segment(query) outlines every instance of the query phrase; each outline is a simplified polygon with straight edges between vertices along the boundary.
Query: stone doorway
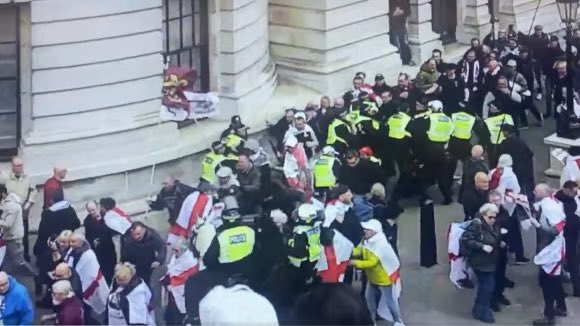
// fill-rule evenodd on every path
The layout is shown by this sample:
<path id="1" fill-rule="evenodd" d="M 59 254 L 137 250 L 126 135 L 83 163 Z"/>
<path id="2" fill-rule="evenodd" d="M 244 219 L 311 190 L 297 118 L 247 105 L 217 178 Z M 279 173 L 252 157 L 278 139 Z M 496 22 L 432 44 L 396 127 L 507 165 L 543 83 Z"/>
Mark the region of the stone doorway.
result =
<path id="1" fill-rule="evenodd" d="M 431 4 L 432 16 L 432 30 L 436 33 L 440 34 L 440 38 L 443 44 L 446 45 L 456 41 L 457 17 L 457 0 L 432 0 Z"/>

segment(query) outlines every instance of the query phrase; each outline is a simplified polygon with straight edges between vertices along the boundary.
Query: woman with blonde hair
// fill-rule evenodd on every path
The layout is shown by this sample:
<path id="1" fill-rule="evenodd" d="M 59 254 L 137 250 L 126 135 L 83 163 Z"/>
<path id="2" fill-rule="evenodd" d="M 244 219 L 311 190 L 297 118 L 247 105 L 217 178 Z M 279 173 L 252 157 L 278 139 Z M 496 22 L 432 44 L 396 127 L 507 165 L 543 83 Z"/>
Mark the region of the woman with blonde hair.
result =
<path id="1" fill-rule="evenodd" d="M 116 266 L 115 270 L 113 286 L 109 296 L 107 304 L 108 316 L 108 325 L 130 325 L 134 324 L 155 325 L 155 318 L 152 310 L 149 309 L 151 301 L 152 294 L 148 286 L 141 278 L 137 276 L 135 266 L 129 263 L 121 263 Z"/>

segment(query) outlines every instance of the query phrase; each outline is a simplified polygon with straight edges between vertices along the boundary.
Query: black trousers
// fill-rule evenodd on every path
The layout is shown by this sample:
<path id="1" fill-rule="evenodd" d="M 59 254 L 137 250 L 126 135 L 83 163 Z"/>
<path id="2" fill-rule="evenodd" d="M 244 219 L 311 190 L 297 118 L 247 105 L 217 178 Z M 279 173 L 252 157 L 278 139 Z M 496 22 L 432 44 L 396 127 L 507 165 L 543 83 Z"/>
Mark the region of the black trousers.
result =
<path id="1" fill-rule="evenodd" d="M 399 171 L 399 176 L 391 194 L 389 201 L 391 204 L 398 205 L 399 199 L 409 194 L 412 175 L 411 170 L 412 161 L 408 146 L 404 140 L 398 140 L 390 139 L 389 146 L 392 149 L 393 157 Z"/>
<path id="2" fill-rule="evenodd" d="M 24 235 L 23 239 L 24 257 L 26 261 L 30 261 L 29 239 L 29 222 L 28 217 L 25 219 L 23 219 Z M 25 213 L 28 214 L 28 213 L 29 212 Z"/>
<path id="3" fill-rule="evenodd" d="M 567 269 L 570 274 L 570 279 L 575 293 L 580 293 L 580 283 L 579 262 L 577 249 L 578 241 L 578 231 L 566 233 L 565 231 L 564 236 L 565 236 L 566 256 Z"/>
<path id="4" fill-rule="evenodd" d="M 492 298 L 492 303 L 496 303 L 499 299 L 503 297 L 503 293 L 505 289 L 505 284 L 507 264 L 508 259 L 507 256 L 507 248 L 501 248 L 499 255 L 495 273 L 495 283 L 494 290 Z"/>
<path id="5" fill-rule="evenodd" d="M 514 253 L 516 256 L 516 258 L 522 258 L 524 255 L 523 241 L 520 227 L 520 223 L 517 217 L 516 212 L 509 217 L 507 228 L 508 228 L 508 232 L 506 236 L 506 241 L 509 247 L 509 251 Z"/>
<path id="6" fill-rule="evenodd" d="M 520 109 L 520 120 L 521 126 L 526 127 L 528 126 L 528 121 L 527 117 L 526 110 L 529 110 L 534 116 L 537 122 L 543 121 L 542 116 L 534 102 L 532 97 L 530 96 L 522 96 L 523 100 L 522 102 L 522 106 Z"/>
<path id="7" fill-rule="evenodd" d="M 432 179 L 436 182 L 445 200 L 451 199 L 452 194 L 451 189 L 451 181 L 448 176 L 448 160 L 445 155 L 443 149 L 437 150 L 436 149 L 426 158 L 422 174 L 421 191 L 421 195 L 426 197 L 426 192 L 431 183 L 430 182 Z"/>
<path id="8" fill-rule="evenodd" d="M 544 311 L 544 316 L 551 319 L 555 317 L 555 307 L 567 311 L 562 283 L 561 276 L 551 275 L 547 274 L 540 266 L 539 278 L 539 282 L 541 287 L 545 306 Z"/>
<path id="9" fill-rule="evenodd" d="M 403 65 L 408 65 L 411 61 L 411 57 L 412 57 L 410 48 L 408 44 L 407 37 L 407 32 L 405 27 L 399 29 L 401 30 L 391 32 L 390 36 L 392 44 L 398 47 L 400 55 L 401 60 Z"/>

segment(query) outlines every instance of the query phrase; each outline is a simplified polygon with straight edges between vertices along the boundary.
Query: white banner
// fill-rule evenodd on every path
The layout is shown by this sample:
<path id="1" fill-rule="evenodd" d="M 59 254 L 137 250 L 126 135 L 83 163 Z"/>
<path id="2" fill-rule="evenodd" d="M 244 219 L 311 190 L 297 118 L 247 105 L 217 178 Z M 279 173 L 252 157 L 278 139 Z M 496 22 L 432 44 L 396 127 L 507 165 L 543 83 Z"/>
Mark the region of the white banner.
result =
<path id="1" fill-rule="evenodd" d="M 208 118 L 217 115 L 219 112 L 219 98 L 218 94 L 214 92 L 204 93 L 198 93 L 187 91 L 183 91 L 184 94 L 189 102 L 189 111 L 179 108 L 173 108 L 162 105 L 160 111 L 160 118 L 165 121 L 183 121 L 189 119 L 195 120 L 204 118 Z"/>

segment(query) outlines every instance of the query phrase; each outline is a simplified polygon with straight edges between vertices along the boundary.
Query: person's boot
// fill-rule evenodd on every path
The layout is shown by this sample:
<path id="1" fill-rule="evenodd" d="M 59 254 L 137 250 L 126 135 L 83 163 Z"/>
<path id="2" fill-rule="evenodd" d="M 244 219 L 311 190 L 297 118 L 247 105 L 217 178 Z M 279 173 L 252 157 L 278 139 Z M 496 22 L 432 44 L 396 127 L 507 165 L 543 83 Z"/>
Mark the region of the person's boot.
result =
<path id="1" fill-rule="evenodd" d="M 446 206 L 451 204 L 453 203 L 453 199 L 450 197 L 446 197 L 448 198 L 445 198 L 443 202 L 440 204 Z"/>
<path id="2" fill-rule="evenodd" d="M 550 326 L 555 325 L 555 319 L 544 316 L 543 318 L 537 319 L 533 321 L 533 325 L 536 326 Z"/>
<path id="3" fill-rule="evenodd" d="M 514 288 L 515 286 L 515 282 L 507 278 L 505 278 L 504 281 L 504 286 L 507 288 Z"/>
<path id="4" fill-rule="evenodd" d="M 474 284 L 470 279 L 466 278 L 458 281 L 458 284 L 463 288 L 473 289 L 474 288 Z"/>
<path id="5" fill-rule="evenodd" d="M 580 297 L 580 289 L 574 289 L 573 292 L 572 296 L 575 297 Z"/>
<path id="6" fill-rule="evenodd" d="M 516 265 L 524 265 L 529 263 L 530 261 L 529 259 L 523 256 L 519 257 L 516 257 L 515 262 Z"/>
<path id="7" fill-rule="evenodd" d="M 491 302 L 490 307 L 493 312 L 497 312 L 496 313 L 501 311 L 501 307 L 500 307 L 498 302 L 494 300 L 494 301 Z"/>
<path id="8" fill-rule="evenodd" d="M 508 306 L 511 305 L 511 301 L 506 298 L 506 297 L 502 295 L 503 296 L 500 296 L 497 300 L 498 303 L 502 305 Z"/>
<path id="9" fill-rule="evenodd" d="M 559 307 L 556 307 L 555 312 L 556 312 L 556 316 L 561 317 L 567 317 L 567 310 Z"/>

